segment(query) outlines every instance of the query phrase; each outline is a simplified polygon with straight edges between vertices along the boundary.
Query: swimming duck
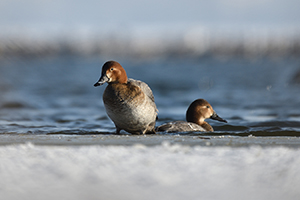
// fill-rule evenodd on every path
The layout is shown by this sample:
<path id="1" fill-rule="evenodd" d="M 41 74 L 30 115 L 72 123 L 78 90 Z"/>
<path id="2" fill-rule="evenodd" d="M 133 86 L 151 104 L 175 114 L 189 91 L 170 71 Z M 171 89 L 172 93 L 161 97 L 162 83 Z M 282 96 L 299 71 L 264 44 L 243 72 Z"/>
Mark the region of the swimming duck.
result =
<path id="1" fill-rule="evenodd" d="M 122 129 L 130 133 L 135 134 L 142 134 L 155 133 L 155 124 L 157 116 L 157 110 L 152 91 L 149 86 L 145 83 L 141 81 L 127 78 L 126 72 L 122 66 L 118 62 L 114 61 L 108 61 L 103 65 L 100 79 L 93 85 L 96 87 L 102 85 L 107 82 L 108 84 L 103 94 L 103 100 L 107 114 L 114 123 L 116 128 L 116 132 L 118 135 Z"/>
<path id="2" fill-rule="evenodd" d="M 192 102 L 187 110 L 186 115 L 186 121 L 188 122 L 182 121 L 177 121 L 171 122 L 161 125 L 156 128 L 156 131 L 161 132 L 188 132 L 203 131 L 212 132 L 214 131 L 211 125 L 204 121 L 205 119 L 209 118 L 223 122 L 227 123 L 227 121 L 218 116 L 211 106 L 206 100 L 202 99 L 198 99 L 193 102 Z"/>

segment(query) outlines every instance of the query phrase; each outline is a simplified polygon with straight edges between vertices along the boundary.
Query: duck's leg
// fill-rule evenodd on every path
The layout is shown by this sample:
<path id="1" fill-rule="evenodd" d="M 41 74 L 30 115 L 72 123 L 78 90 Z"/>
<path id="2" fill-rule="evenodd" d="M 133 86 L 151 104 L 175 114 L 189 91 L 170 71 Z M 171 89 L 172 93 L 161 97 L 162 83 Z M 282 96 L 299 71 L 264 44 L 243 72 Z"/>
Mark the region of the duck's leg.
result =
<path id="1" fill-rule="evenodd" d="M 121 128 L 120 130 L 117 126 L 116 128 L 116 134 L 120 134 Z"/>
<path id="2" fill-rule="evenodd" d="M 156 134 L 155 125 L 156 122 L 155 121 L 149 124 L 147 129 L 145 131 L 146 134 Z"/>
<path id="3" fill-rule="evenodd" d="M 147 133 L 148 134 L 156 134 L 155 128 L 154 128 Z"/>
<path id="4" fill-rule="evenodd" d="M 149 130 L 147 129 L 146 129 L 141 133 L 144 134 L 156 134 L 155 128 L 153 126 L 153 128 Z"/>

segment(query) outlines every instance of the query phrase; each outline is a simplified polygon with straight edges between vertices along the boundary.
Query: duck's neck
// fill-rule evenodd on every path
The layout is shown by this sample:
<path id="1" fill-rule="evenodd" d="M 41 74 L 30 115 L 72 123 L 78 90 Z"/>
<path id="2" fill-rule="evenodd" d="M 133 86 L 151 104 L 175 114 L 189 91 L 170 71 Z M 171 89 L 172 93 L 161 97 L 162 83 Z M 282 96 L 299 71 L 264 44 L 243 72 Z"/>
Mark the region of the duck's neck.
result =
<path id="1" fill-rule="evenodd" d="M 214 131 L 211 125 L 204 121 L 203 122 L 200 126 L 202 127 L 207 131 L 213 132 Z"/>
<path id="2" fill-rule="evenodd" d="M 187 116 L 187 122 L 191 122 L 197 124 L 202 127 L 207 131 L 212 131 L 210 132 L 214 131 L 211 125 L 204 121 L 204 119 L 202 118 L 199 119 L 198 117 L 193 117 L 192 115 L 192 117 L 188 115 Z"/>
<path id="3" fill-rule="evenodd" d="M 128 80 L 127 76 L 121 76 L 120 78 L 119 76 L 118 83 L 123 83 L 121 84 L 127 83 Z"/>
<path id="4" fill-rule="evenodd" d="M 117 75 L 119 75 L 118 78 L 118 82 L 120 83 L 124 83 L 122 84 L 127 83 L 128 80 L 126 72 L 123 67 L 122 69 L 121 67 L 120 72 L 121 73 Z"/>

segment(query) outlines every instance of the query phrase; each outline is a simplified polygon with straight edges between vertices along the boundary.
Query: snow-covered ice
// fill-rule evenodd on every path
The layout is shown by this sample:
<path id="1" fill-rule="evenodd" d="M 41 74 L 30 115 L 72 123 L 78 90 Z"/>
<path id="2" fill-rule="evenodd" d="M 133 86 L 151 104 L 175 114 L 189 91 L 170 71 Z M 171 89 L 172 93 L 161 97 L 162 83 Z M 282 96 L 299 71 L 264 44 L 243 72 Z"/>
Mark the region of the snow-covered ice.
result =
<path id="1" fill-rule="evenodd" d="M 172 145 L 166 142 L 160 145 L 152 146 L 147 146 L 140 144 L 129 146 L 113 146 L 94 145 L 62 146 L 57 145 L 47 146 L 35 145 L 31 143 L 0 146 L 0 198 L 8 200 L 15 199 L 31 200 L 52 199 L 111 199 L 149 200 L 156 199 L 170 199 L 174 200 L 181 199 L 229 199 L 233 200 L 262 199 L 296 199 L 300 198 L 300 148 L 276 147 L 268 147 L 254 146 L 237 148 L 222 146 L 213 147 L 209 146 L 185 146 L 177 144 Z"/>

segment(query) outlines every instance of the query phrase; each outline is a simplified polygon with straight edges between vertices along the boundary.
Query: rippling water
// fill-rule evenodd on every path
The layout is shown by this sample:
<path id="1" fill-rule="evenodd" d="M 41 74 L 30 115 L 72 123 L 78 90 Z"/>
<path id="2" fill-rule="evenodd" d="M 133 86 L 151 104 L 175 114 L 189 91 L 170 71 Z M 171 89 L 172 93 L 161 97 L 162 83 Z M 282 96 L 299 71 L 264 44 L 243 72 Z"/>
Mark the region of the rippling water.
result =
<path id="1" fill-rule="evenodd" d="M 265 136 L 300 136 L 300 85 L 293 78 L 300 69 L 300 59 L 295 57 L 289 58 L 217 58 L 213 57 L 187 58 L 164 57 L 160 58 L 139 60 L 121 58 L 116 60 L 120 62 L 126 70 L 129 77 L 142 80 L 149 84 L 153 91 L 159 112 L 157 125 L 174 120 L 185 120 L 185 113 L 188 106 L 192 101 L 198 98 L 203 98 L 210 102 L 216 112 L 223 118 L 227 120 L 227 124 L 210 120 L 206 120 L 215 128 L 215 133 L 204 133 L 204 135 Z M 116 131 L 112 122 L 107 116 L 102 101 L 102 96 L 105 85 L 94 89 L 93 84 L 99 79 L 102 63 L 111 58 L 64 56 L 49 58 L 14 58 L 0 60 L 0 134 L 108 134 Z M 194 136 L 200 133 L 193 133 Z"/>

